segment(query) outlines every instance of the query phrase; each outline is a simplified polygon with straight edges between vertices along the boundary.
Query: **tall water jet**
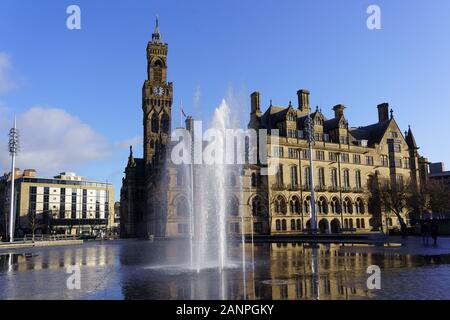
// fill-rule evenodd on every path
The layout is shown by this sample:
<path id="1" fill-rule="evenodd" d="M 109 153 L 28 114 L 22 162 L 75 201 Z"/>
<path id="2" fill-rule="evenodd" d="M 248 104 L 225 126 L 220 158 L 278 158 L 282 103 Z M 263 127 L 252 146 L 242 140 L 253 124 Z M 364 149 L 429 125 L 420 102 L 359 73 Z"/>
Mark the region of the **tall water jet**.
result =
<path id="1" fill-rule="evenodd" d="M 228 265 L 227 238 L 227 217 L 228 213 L 227 199 L 231 196 L 227 179 L 230 170 L 236 170 L 235 165 L 231 165 L 226 161 L 227 145 L 227 130 L 231 129 L 230 110 L 227 103 L 223 101 L 215 111 L 210 126 L 206 132 L 191 128 L 192 141 L 184 141 L 186 149 L 189 153 L 191 164 L 180 167 L 183 173 L 186 196 L 188 200 L 190 225 L 189 229 L 190 263 L 190 268 L 199 271 L 205 268 L 217 268 L 221 271 Z M 194 153 L 199 151 L 194 149 L 196 135 L 200 135 L 207 141 L 201 144 L 202 163 L 194 163 Z"/>

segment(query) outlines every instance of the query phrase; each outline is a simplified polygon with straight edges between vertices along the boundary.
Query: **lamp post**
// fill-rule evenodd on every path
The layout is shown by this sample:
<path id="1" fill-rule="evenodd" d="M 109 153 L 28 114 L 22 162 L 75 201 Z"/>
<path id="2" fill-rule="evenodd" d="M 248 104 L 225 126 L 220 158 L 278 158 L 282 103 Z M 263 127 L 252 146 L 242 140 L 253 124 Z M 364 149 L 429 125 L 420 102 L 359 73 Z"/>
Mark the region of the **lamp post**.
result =
<path id="1" fill-rule="evenodd" d="M 16 125 L 16 117 L 14 117 L 14 121 L 13 126 L 10 130 L 9 135 L 9 150 L 11 157 L 11 185 L 10 208 L 10 221 L 9 225 L 10 241 L 12 244 L 14 241 L 14 232 L 15 228 L 14 227 L 15 217 L 14 212 L 15 214 L 15 159 L 18 151 L 19 145 L 19 138 L 18 131 Z"/>
<path id="2" fill-rule="evenodd" d="M 306 121 L 306 128 L 307 138 L 309 149 L 309 170 L 311 194 L 311 232 L 315 235 L 317 227 L 316 220 L 315 196 L 314 175 L 312 155 L 312 146 L 314 142 L 314 130 L 310 112 L 308 114 Z"/>

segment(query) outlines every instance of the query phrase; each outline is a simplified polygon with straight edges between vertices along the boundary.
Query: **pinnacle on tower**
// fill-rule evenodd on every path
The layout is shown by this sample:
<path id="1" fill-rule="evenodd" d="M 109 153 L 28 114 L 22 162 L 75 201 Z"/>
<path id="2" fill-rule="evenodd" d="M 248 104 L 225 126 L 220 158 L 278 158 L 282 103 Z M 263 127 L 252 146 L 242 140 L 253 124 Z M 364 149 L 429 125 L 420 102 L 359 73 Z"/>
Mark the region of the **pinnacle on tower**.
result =
<path id="1" fill-rule="evenodd" d="M 159 23 L 158 16 L 156 16 L 156 24 L 155 29 L 152 35 L 152 42 L 154 43 L 161 44 L 162 42 L 162 36 L 159 29 Z"/>

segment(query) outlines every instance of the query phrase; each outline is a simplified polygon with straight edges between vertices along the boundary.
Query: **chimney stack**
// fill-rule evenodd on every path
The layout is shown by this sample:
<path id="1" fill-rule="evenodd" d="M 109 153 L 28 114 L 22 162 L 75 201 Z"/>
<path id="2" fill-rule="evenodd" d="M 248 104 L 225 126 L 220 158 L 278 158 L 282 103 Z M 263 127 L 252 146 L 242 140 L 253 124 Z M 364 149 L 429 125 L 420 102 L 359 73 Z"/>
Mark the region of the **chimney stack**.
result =
<path id="1" fill-rule="evenodd" d="M 251 114 L 255 114 L 260 113 L 260 93 L 258 92 L 253 92 L 251 95 Z"/>
<path id="2" fill-rule="evenodd" d="M 334 105 L 333 109 L 335 113 L 335 118 L 338 119 L 342 117 L 343 115 L 344 117 L 344 112 L 345 106 L 341 104 L 339 104 L 335 106 Z"/>
<path id="3" fill-rule="evenodd" d="M 188 116 L 185 121 L 186 130 L 187 130 L 192 133 L 194 128 L 194 121 L 192 116 Z"/>
<path id="4" fill-rule="evenodd" d="M 379 122 L 381 122 L 385 121 L 389 119 L 389 104 L 387 103 L 381 103 L 383 104 L 379 104 L 377 108 L 378 108 L 378 114 Z"/>
<path id="5" fill-rule="evenodd" d="M 298 98 L 298 100 L 299 110 L 305 113 L 307 113 L 310 109 L 310 104 L 309 99 L 310 93 L 308 90 L 302 89 L 297 92 Z"/>

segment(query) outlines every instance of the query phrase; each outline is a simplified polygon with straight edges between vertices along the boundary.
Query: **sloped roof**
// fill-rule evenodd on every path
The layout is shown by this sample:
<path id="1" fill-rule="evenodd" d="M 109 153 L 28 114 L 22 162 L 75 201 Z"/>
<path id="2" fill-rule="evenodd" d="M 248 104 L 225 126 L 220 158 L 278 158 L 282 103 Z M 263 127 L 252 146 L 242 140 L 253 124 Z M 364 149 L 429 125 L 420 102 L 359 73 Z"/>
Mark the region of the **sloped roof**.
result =
<path id="1" fill-rule="evenodd" d="M 354 128 L 349 129 L 350 134 L 357 140 L 368 140 L 369 145 L 378 144 L 381 140 L 389 125 L 392 119 L 390 119 L 370 125 L 362 127 Z"/>
<path id="2" fill-rule="evenodd" d="M 412 132 L 410 126 L 407 134 L 405 138 L 406 141 L 408 145 L 411 149 L 418 149 L 416 141 Z"/>

